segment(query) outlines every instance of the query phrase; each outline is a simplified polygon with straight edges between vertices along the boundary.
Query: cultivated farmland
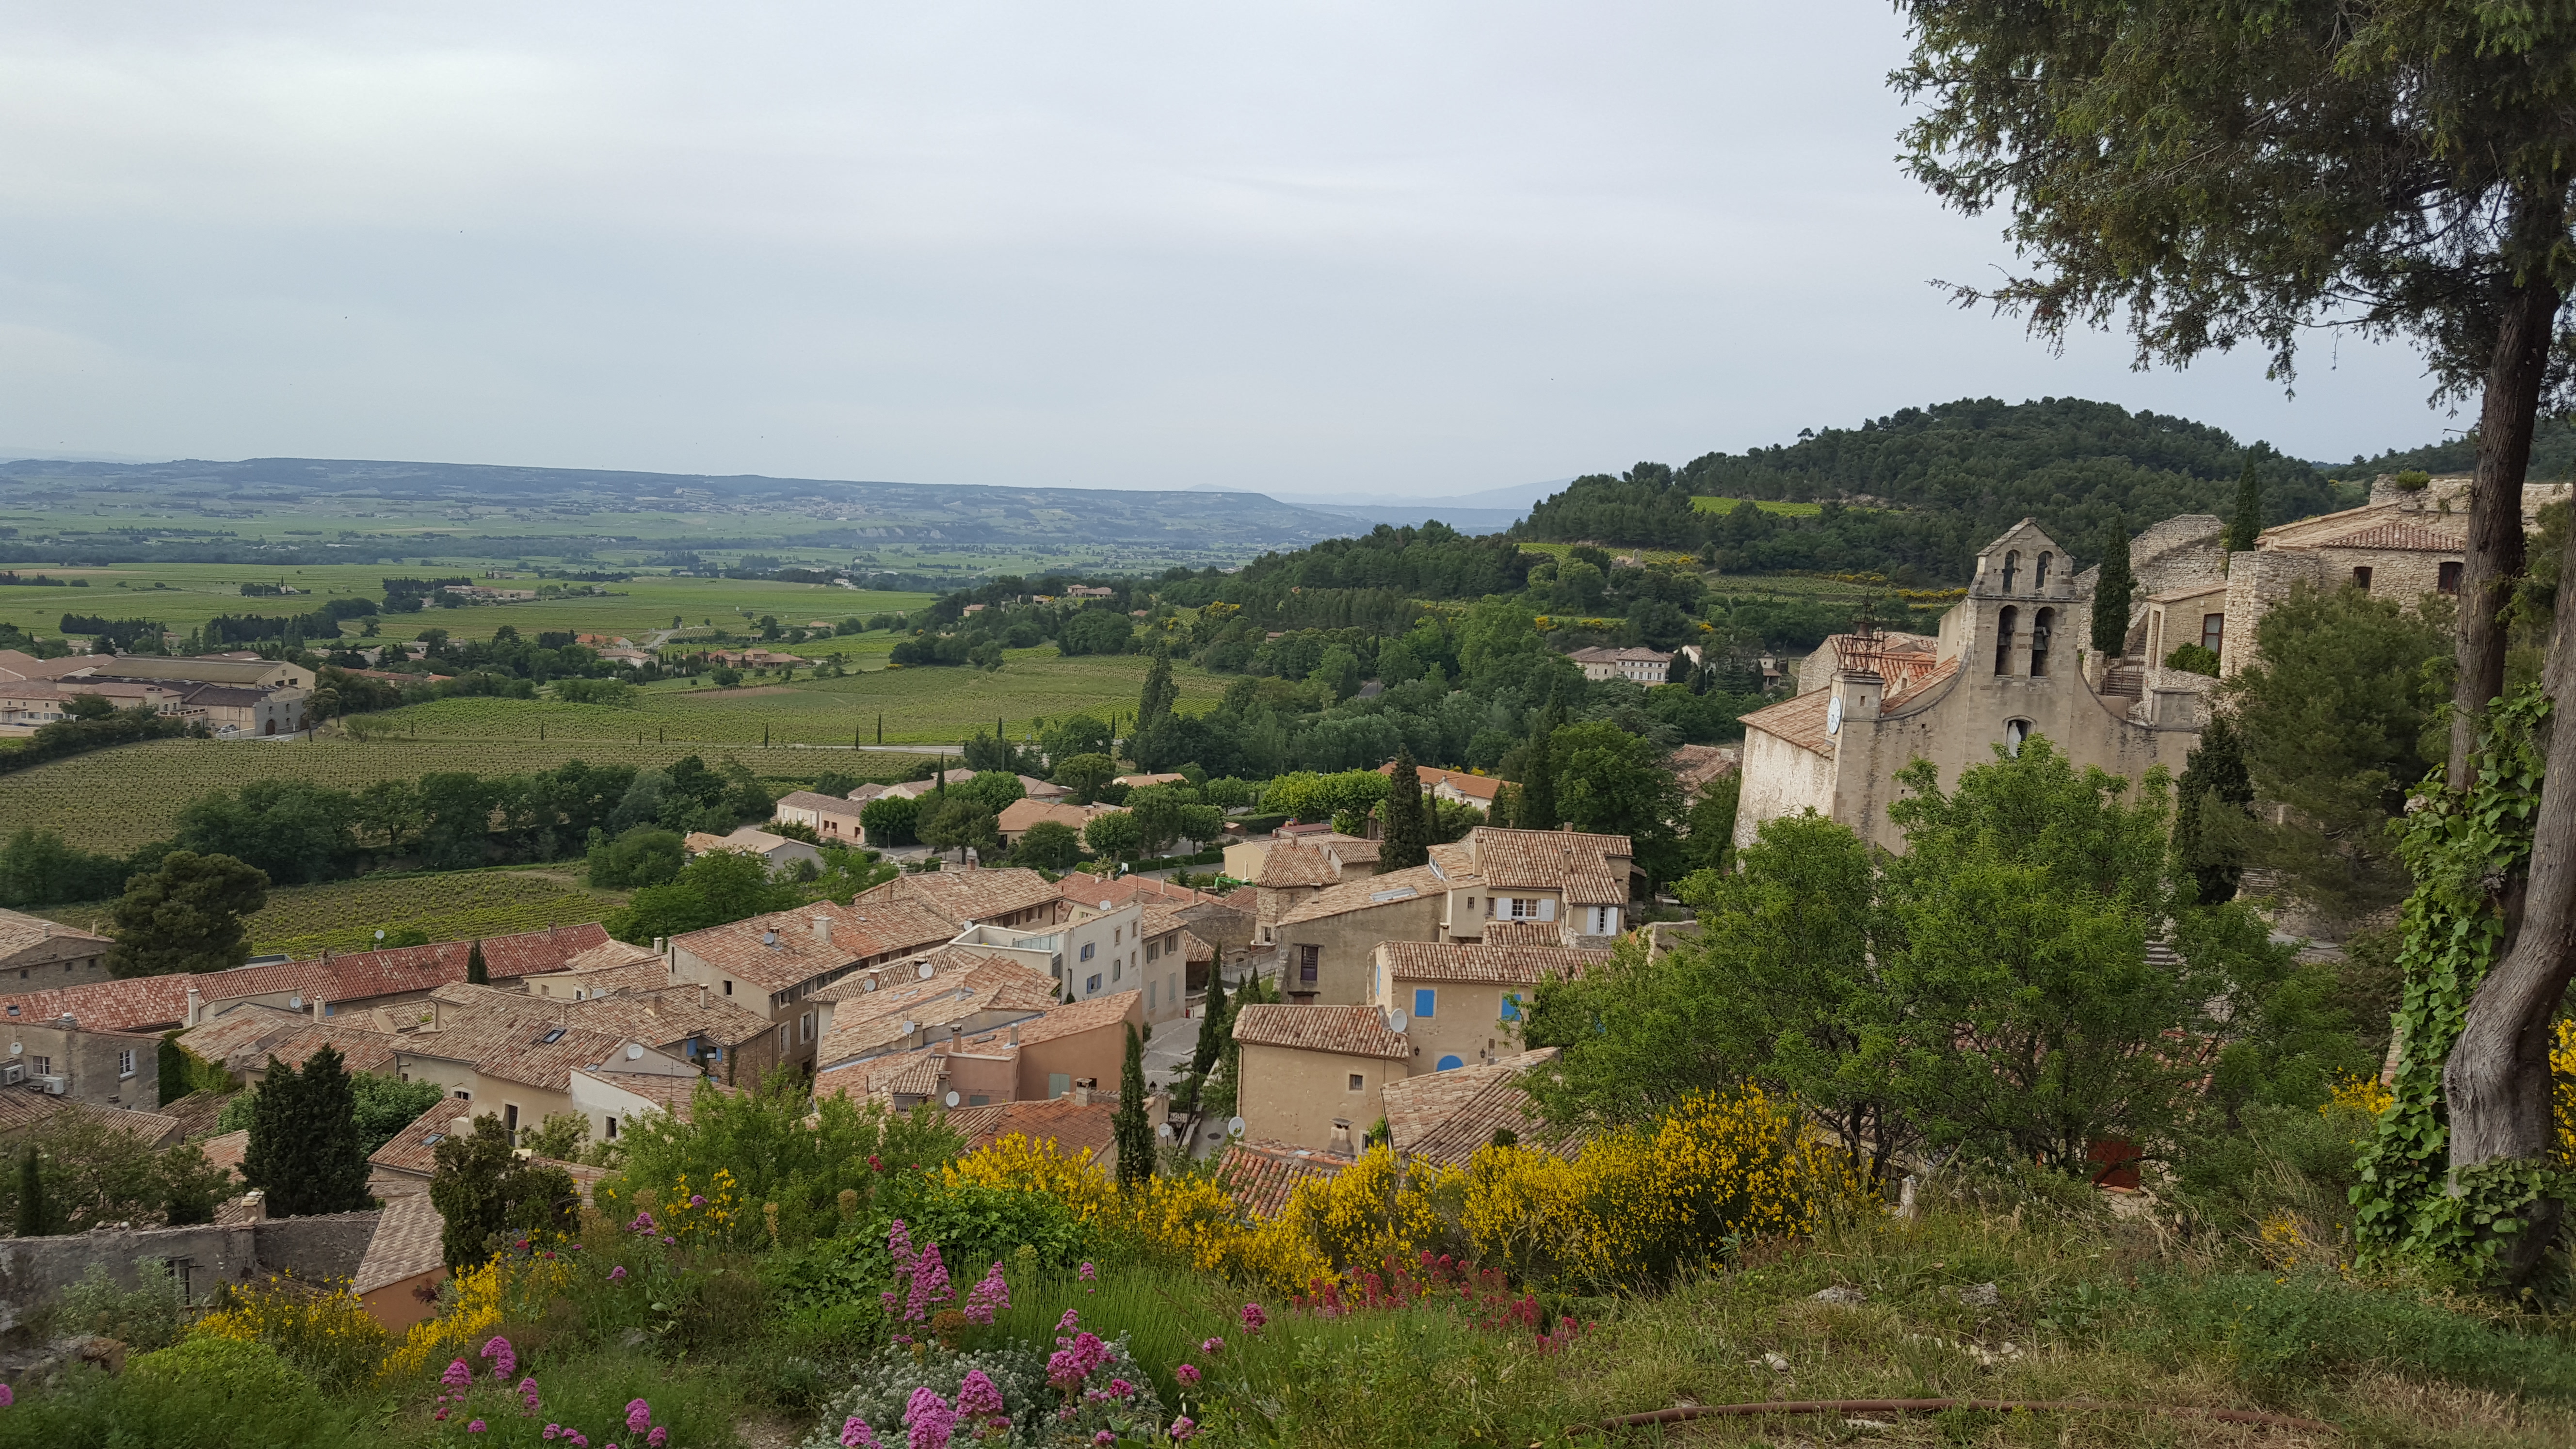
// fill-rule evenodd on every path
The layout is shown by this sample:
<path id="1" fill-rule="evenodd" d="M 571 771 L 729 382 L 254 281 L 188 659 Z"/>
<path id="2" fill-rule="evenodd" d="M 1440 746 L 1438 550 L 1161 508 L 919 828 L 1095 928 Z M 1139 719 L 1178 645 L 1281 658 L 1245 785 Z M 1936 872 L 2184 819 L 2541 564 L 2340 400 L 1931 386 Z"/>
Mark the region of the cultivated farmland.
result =
<path id="1" fill-rule="evenodd" d="M 180 806 L 201 795 L 268 779 L 293 779 L 352 790 L 386 779 L 413 779 L 428 772 L 460 770 L 489 775 L 525 773 L 577 760 L 662 766 L 694 752 L 717 764 L 730 753 L 768 780 L 802 782 L 834 769 L 867 778 L 903 779 L 917 762 L 911 757 L 851 751 L 733 749 L 699 744 L 638 745 L 606 739 L 535 741 L 533 728 L 526 739 L 422 739 L 250 741 L 164 740 L 79 755 L 0 777 L 0 832 L 26 827 L 60 832 L 70 844 L 88 850 L 120 854 L 172 834 Z"/>
<path id="2" fill-rule="evenodd" d="M 266 907 L 248 919 L 252 952 L 309 959 L 328 949 L 340 953 L 372 949 L 377 931 L 420 930 L 433 942 L 490 937 L 601 920 L 624 902 L 622 894 L 590 890 L 579 884 L 580 864 L 575 862 L 543 870 L 500 870 L 380 877 L 270 890 Z M 35 914 L 108 935 L 113 903 L 103 902 L 43 910 Z"/>

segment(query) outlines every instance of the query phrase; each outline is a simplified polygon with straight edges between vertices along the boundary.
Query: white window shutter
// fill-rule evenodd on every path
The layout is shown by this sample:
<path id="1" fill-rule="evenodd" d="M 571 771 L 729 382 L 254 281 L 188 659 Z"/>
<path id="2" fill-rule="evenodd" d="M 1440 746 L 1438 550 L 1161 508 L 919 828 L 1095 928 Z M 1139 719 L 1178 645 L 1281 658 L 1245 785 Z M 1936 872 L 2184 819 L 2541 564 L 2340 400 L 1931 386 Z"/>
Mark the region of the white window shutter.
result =
<path id="1" fill-rule="evenodd" d="M 1544 922 L 1555 920 L 1555 900 L 1551 898 L 1541 898 L 1539 902 L 1539 919 Z"/>

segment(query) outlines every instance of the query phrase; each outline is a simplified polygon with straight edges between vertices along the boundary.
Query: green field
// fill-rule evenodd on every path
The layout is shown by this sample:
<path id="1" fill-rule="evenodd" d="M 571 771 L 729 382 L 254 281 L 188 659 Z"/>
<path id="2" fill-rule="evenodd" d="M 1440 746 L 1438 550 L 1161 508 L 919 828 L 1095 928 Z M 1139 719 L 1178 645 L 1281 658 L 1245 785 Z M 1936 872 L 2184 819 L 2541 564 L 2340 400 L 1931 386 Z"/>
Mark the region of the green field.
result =
<path id="1" fill-rule="evenodd" d="M 1644 563 L 1687 563 L 1695 561 L 1696 555 L 1689 552 L 1621 545 L 1617 546 L 1600 546 L 1615 557 L 1633 557 Z M 1523 541 L 1519 544 L 1520 552 L 1544 554 L 1562 561 L 1579 544 Z"/>
<path id="2" fill-rule="evenodd" d="M 350 720 L 355 730 L 429 740 L 479 739 L 558 742 L 603 741 L 630 748 L 640 736 L 647 744 L 746 747 L 794 744 L 836 746 L 875 742 L 878 716 L 883 714 L 885 743 L 954 743 L 999 718 L 1016 737 L 1041 718 L 1134 711 L 1149 661 L 1140 655 L 1057 657 L 1052 646 L 1010 651 L 999 672 L 959 667 L 880 668 L 841 678 L 723 689 L 662 686 L 643 692 L 632 708 L 545 701 L 456 697 Z M 1213 707 L 1226 681 L 1184 664 L 1175 664 L 1183 711 Z"/>
<path id="3" fill-rule="evenodd" d="M 157 741 L 80 755 L 0 777 L 0 832 L 27 826 L 59 832 L 73 845 L 92 851 L 122 853 L 172 834 L 179 809 L 196 796 L 268 779 L 292 779 L 352 790 L 387 779 L 413 779 L 432 771 L 464 770 L 487 775 L 527 773 L 573 760 L 662 766 L 690 753 L 704 755 L 711 764 L 730 754 L 772 783 L 805 782 L 831 770 L 884 780 L 905 778 L 918 762 L 911 756 L 842 750 L 744 749 L 679 743 L 636 745 L 630 740 L 536 740 L 532 729 L 528 739 L 392 739 L 361 742 L 326 737 L 315 741 Z"/>
<path id="4" fill-rule="evenodd" d="M 513 579 L 481 579 L 489 560 L 421 566 L 353 565 L 265 568 L 249 565 L 131 565 L 78 569 L 13 565 L 20 574 L 88 580 L 88 586 L 0 586 L 0 620 L 50 637 L 66 612 L 117 618 L 150 618 L 184 634 L 220 614 L 300 615 L 335 597 L 380 596 L 384 577 L 467 575 L 496 587 L 533 588 L 540 582 L 529 573 Z M 932 595 L 851 590 L 829 585 L 655 574 L 603 586 L 610 595 L 473 606 L 380 617 L 383 638 L 411 639 L 423 628 L 444 628 L 457 639 L 487 639 L 505 623 L 527 636 L 554 629 L 628 637 L 640 644 L 678 618 L 703 634 L 709 620 L 737 635 L 749 634 L 754 621 L 767 614 L 791 627 L 914 609 L 932 602 Z M 305 592 L 297 595 L 248 597 L 238 592 L 245 583 L 285 583 Z M 872 640 L 879 651 L 891 647 L 890 635 L 848 636 L 808 650 Z M 346 622 L 343 634 L 356 637 L 362 621 Z"/>
<path id="5" fill-rule="evenodd" d="M 1752 502 L 1759 511 L 1782 516 L 1799 517 L 1815 516 L 1821 512 L 1821 504 L 1810 502 L 1792 502 L 1772 500 L 1748 500 L 1705 495 L 1693 497 L 1693 506 L 1697 511 L 1715 513 L 1731 512 L 1743 502 Z"/>
<path id="6" fill-rule="evenodd" d="M 312 958 L 326 949 L 341 953 L 372 949 L 377 931 L 420 930 L 434 942 L 504 935 L 601 920 L 625 902 L 622 894 L 590 890 L 581 883 L 581 866 L 576 862 L 549 867 L 380 877 L 270 890 L 266 907 L 248 919 L 252 953 Z M 47 909 L 36 914 L 106 935 L 113 904 L 102 902 Z"/>

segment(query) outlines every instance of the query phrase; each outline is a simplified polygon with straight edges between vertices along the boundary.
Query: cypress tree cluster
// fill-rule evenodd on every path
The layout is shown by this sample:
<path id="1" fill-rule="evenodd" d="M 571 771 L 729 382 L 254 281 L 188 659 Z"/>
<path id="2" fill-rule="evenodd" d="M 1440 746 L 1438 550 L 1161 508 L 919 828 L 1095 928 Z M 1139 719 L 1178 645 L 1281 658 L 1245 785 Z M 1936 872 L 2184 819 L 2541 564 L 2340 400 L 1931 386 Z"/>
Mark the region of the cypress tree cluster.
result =
<path id="1" fill-rule="evenodd" d="M 363 1210 L 369 1205 L 367 1152 L 355 1118 L 354 1089 L 340 1053 L 328 1044 L 313 1054 L 299 1071 L 270 1056 L 265 1076 L 252 1101 L 249 1139 L 241 1167 L 243 1179 L 266 1193 L 267 1211 L 276 1217 Z"/>
<path id="2" fill-rule="evenodd" d="M 1423 796 L 1418 769 L 1408 749 L 1400 751 L 1391 776 L 1390 788 L 1384 809 L 1384 824 L 1380 870 L 1392 871 L 1425 865 L 1431 831 L 1428 816 L 1429 805 Z"/>
<path id="3" fill-rule="evenodd" d="M 2102 560 L 2093 605 L 2091 639 L 2093 650 L 2107 657 L 2123 656 L 2135 584 L 2130 551 L 2130 540 L 2122 520 L 2115 515 L 2106 525 L 2102 546 Z"/>
<path id="4" fill-rule="evenodd" d="M 1560 697 L 1552 697 L 1539 719 L 1527 748 L 1515 825 L 1521 829 L 1554 830 L 1561 824 L 1553 775 L 1552 742 L 1555 732 L 1564 724 L 1564 707 Z"/>
<path id="5" fill-rule="evenodd" d="M 488 966 L 479 939 L 471 945 L 466 970 L 466 981 L 471 984 L 490 985 Z"/>
<path id="6" fill-rule="evenodd" d="M 2245 465 L 2239 481 L 2236 507 L 2224 537 L 2224 549 L 2230 553 L 2254 549 L 2262 526 L 2261 484 L 2250 459 Z"/>
<path id="7" fill-rule="evenodd" d="M 1115 1146 L 1117 1180 L 1121 1189 L 1129 1188 L 1155 1175 L 1155 1140 L 1145 1109 L 1146 1090 L 1141 1057 L 1142 1041 L 1133 1025 L 1126 1027 L 1126 1046 L 1120 1081 L 1120 1101 L 1113 1118 L 1113 1142 Z"/>

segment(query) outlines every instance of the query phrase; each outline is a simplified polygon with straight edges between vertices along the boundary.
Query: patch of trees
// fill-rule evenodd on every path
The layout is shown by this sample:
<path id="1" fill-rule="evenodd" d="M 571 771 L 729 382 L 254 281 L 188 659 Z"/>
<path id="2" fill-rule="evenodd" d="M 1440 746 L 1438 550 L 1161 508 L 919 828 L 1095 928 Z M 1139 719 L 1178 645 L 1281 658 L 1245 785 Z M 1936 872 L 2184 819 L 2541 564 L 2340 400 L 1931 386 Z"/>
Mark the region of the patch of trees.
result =
<path id="1" fill-rule="evenodd" d="M 141 705 L 120 710 L 98 695 L 75 695 L 63 705 L 66 718 L 41 724 L 23 746 L 0 753 L 0 774 L 101 748 L 147 740 L 208 733 L 201 727 Z"/>
<path id="2" fill-rule="evenodd" d="M 144 619 L 108 619 L 100 616 L 65 613 L 60 617 L 59 626 L 61 633 L 93 636 L 97 642 L 112 646 L 117 652 L 132 652 L 138 642 L 150 642 L 150 652 L 158 652 L 166 626 L 161 622 Z"/>

